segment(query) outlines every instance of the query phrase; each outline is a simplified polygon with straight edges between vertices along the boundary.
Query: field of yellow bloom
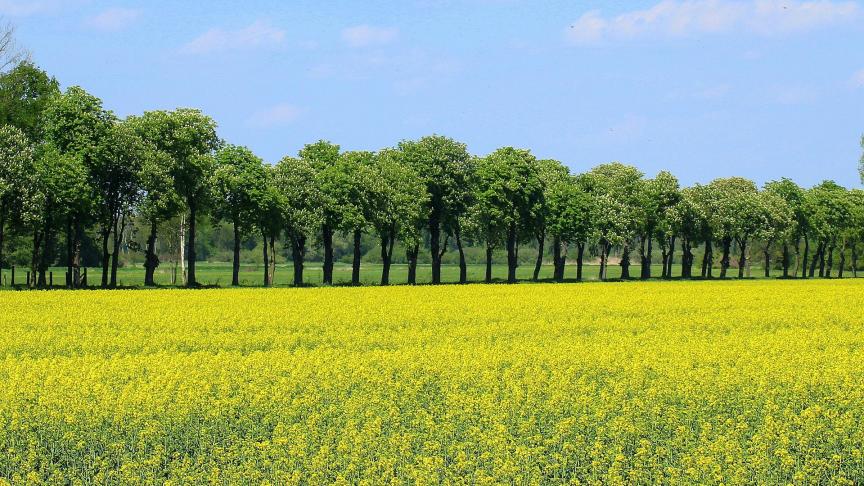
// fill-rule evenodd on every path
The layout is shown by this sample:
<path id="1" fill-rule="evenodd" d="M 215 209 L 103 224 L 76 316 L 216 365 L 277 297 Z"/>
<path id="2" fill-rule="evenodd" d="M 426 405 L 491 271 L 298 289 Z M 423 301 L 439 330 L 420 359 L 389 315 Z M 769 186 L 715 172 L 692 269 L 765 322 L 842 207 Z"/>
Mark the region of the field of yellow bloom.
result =
<path id="1" fill-rule="evenodd" d="M 26 483 L 413 484 L 480 484 L 786 483 L 861 484 L 864 472 L 864 281 L 730 281 L 298 289 L 0 292 L 0 482 Z"/>

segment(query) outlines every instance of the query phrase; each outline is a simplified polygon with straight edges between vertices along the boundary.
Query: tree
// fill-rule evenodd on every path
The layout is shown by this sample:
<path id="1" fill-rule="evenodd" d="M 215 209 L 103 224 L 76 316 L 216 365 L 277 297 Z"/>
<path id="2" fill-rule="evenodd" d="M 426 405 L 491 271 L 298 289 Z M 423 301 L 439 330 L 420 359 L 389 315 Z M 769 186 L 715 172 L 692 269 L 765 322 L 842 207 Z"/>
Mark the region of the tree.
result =
<path id="1" fill-rule="evenodd" d="M 414 229 L 423 222 L 424 210 L 427 206 L 425 187 L 421 179 L 411 167 L 404 163 L 401 151 L 394 149 L 383 149 L 377 153 L 373 161 L 371 179 L 372 211 L 370 220 L 380 241 L 382 265 L 381 285 L 389 285 L 393 249 L 397 238 L 414 243 Z"/>
<path id="2" fill-rule="evenodd" d="M 374 218 L 374 198 L 373 191 L 374 181 L 373 166 L 375 154 L 367 151 L 351 151 L 342 153 L 332 171 L 325 171 L 327 184 L 322 187 L 322 192 L 331 198 L 342 214 L 338 217 L 340 230 L 353 235 L 352 285 L 360 285 L 360 269 L 362 253 L 361 249 L 362 235 Z"/>
<path id="3" fill-rule="evenodd" d="M 196 233 L 196 223 L 201 211 L 205 210 L 210 191 L 207 184 L 213 169 L 213 154 L 221 145 L 216 133 L 216 123 L 197 109 L 180 108 L 173 111 L 156 111 L 146 112 L 140 117 L 130 117 L 130 121 L 142 138 L 152 143 L 157 150 L 167 157 L 159 158 L 164 162 L 169 162 L 166 168 L 172 182 L 173 190 L 185 205 L 189 215 L 188 268 L 187 285 L 191 287 L 197 286 L 195 271 L 196 251 L 195 241 Z M 155 225 L 150 233 L 155 242 Z M 148 262 L 159 262 L 148 255 Z"/>
<path id="4" fill-rule="evenodd" d="M 124 202 L 137 192 L 136 166 L 140 156 L 134 133 L 115 126 L 116 118 L 111 112 L 104 109 L 101 100 L 74 85 L 61 95 L 53 97 L 45 110 L 42 118 L 45 138 L 61 155 L 77 158 L 86 168 L 92 192 L 92 201 L 98 215 L 81 206 L 79 214 L 70 214 L 68 232 L 68 248 L 72 251 L 68 256 L 67 266 L 72 274 L 72 286 L 79 286 L 80 247 L 83 230 L 93 219 L 100 224 L 99 232 L 102 239 L 102 274 L 101 287 L 106 288 L 109 284 L 109 269 L 111 253 L 108 248 L 109 236 L 116 227 Z"/>
<path id="5" fill-rule="evenodd" d="M 663 232 L 659 230 L 669 208 L 676 204 L 680 196 L 678 179 L 667 171 L 662 171 L 653 179 L 645 180 L 642 184 L 641 190 L 637 192 L 638 203 L 642 210 L 641 214 L 639 231 L 640 245 L 640 279 L 647 279 L 651 277 L 652 251 L 654 238 L 663 238 Z M 666 259 L 671 257 L 671 253 L 664 252 L 664 269 L 666 264 Z M 675 247 L 673 242 L 670 247 Z"/>
<path id="6" fill-rule="evenodd" d="M 569 169 L 557 160 L 546 159 L 537 161 L 539 177 L 543 188 L 542 197 L 532 212 L 534 219 L 534 234 L 538 247 L 538 252 L 532 279 L 538 281 L 543 261 L 543 255 L 550 221 L 553 217 L 550 210 L 550 199 L 556 196 L 555 192 L 569 189 L 569 185 L 565 182 L 570 178 Z M 553 259 L 561 257 L 561 242 L 559 237 L 558 244 L 558 252 Z M 558 201 L 565 204 L 565 201 Z M 560 210 L 565 208 L 557 208 Z"/>
<path id="7" fill-rule="evenodd" d="M 642 187 L 642 172 L 634 167 L 616 162 L 596 166 L 584 176 L 583 180 L 589 192 L 593 195 L 595 202 L 593 208 L 595 212 L 593 216 L 595 235 L 598 241 L 601 254 L 600 277 L 602 281 L 607 278 L 609 253 L 612 247 L 617 245 L 622 247 L 621 267 L 623 280 L 629 278 L 629 259 L 630 245 L 636 234 L 640 223 L 643 219 L 642 209 L 638 204 Z"/>
<path id="8" fill-rule="evenodd" d="M 578 178 L 568 175 L 564 177 L 550 179 L 545 188 L 545 221 L 546 232 L 553 238 L 553 279 L 559 282 L 563 281 L 568 248 L 569 244 L 575 244 L 577 248 L 577 280 L 582 280 L 582 266 L 585 244 L 592 231 L 593 199 L 584 189 Z"/>
<path id="9" fill-rule="evenodd" d="M 213 192 L 214 214 L 216 218 L 229 221 L 233 228 L 233 251 L 232 286 L 239 286 L 240 256 L 241 239 L 250 233 L 261 208 L 263 195 L 267 185 L 267 175 L 262 160 L 247 148 L 233 145 L 225 145 L 215 153 L 215 168 L 211 176 L 210 186 Z"/>
<path id="10" fill-rule="evenodd" d="M 517 255 L 519 243 L 529 234 L 534 222 L 534 214 L 543 196 L 543 189 L 537 161 L 529 151 L 510 147 L 504 147 L 479 160 L 475 168 L 476 190 L 474 197 L 476 204 L 484 207 L 485 216 L 497 220 L 497 224 L 487 220 L 483 225 L 487 227 L 498 225 L 502 228 L 507 251 L 508 273 L 507 281 L 515 284 L 518 261 Z"/>
<path id="11" fill-rule="evenodd" d="M 323 275 L 323 284 L 332 284 L 334 259 L 333 254 L 333 235 L 339 224 L 340 209 L 336 205 L 336 201 L 327 194 L 323 189 L 326 179 L 331 175 L 326 171 L 332 171 L 339 158 L 340 147 L 327 141 L 321 140 L 312 144 L 307 144 L 298 154 L 300 159 L 311 166 L 315 173 L 315 185 L 318 196 L 317 202 L 320 218 L 322 243 L 324 248 Z"/>
<path id="12" fill-rule="evenodd" d="M 704 209 L 706 187 L 697 185 L 681 191 L 681 197 L 674 205 L 669 208 L 664 219 L 664 230 L 670 242 L 668 253 L 674 252 L 674 242 L 676 236 L 680 238 L 682 254 L 681 269 L 681 278 L 688 279 L 692 277 L 692 267 L 694 263 L 693 249 L 705 236 L 709 223 Z M 671 278 L 671 270 L 672 266 L 671 255 L 667 255 L 665 278 Z M 705 271 L 703 265 L 703 277 Z"/>
<path id="13" fill-rule="evenodd" d="M 805 246 L 804 261 L 806 261 L 809 248 L 808 230 L 809 226 L 804 205 L 805 192 L 801 187 L 788 178 L 782 178 L 775 181 L 771 181 L 765 184 L 764 191 L 774 194 L 783 199 L 791 212 L 790 231 L 786 231 L 781 234 L 783 278 L 788 278 L 791 263 L 789 250 L 790 244 L 795 252 L 795 268 L 791 275 L 797 276 L 801 261 L 800 246 L 801 239 L 805 239 Z M 768 270 L 768 266 L 766 261 L 766 273 Z"/>
<path id="14" fill-rule="evenodd" d="M 819 277 L 830 277 L 833 265 L 833 253 L 840 235 L 845 231 L 851 216 L 848 197 L 846 189 L 838 185 L 833 181 L 827 180 L 807 191 L 805 199 L 805 205 L 813 232 L 818 241 L 817 250 L 811 261 L 809 276 L 813 278 L 817 262 L 819 265 Z"/>
<path id="15" fill-rule="evenodd" d="M 470 158 L 465 145 L 443 136 L 431 135 L 416 141 L 402 141 L 398 147 L 404 154 L 406 162 L 422 177 L 428 197 L 428 228 L 430 236 L 430 250 L 432 262 L 432 284 L 440 284 L 441 260 L 447 244 L 441 245 L 442 228 L 446 229 L 447 221 L 456 218 L 462 206 L 456 207 L 452 205 L 461 198 L 456 195 L 461 193 L 466 186 L 467 169 Z"/>
<path id="16" fill-rule="evenodd" d="M 28 174 L 32 172 L 34 154 L 32 146 L 23 131 L 11 125 L 0 125 L 0 269 L 4 266 L 5 230 L 7 224 L 11 224 L 13 219 L 20 220 L 19 214 L 24 193 L 27 189 Z"/>
<path id="17" fill-rule="evenodd" d="M 60 93 L 58 82 L 36 66 L 29 62 L 22 62 L 9 71 L 0 75 L 0 125 L 7 124 L 14 126 L 22 130 L 32 143 L 36 143 L 42 140 L 42 119 L 43 113 L 52 99 Z"/>
<path id="18" fill-rule="evenodd" d="M 764 266 L 764 277 L 770 277 L 770 255 L 773 244 L 777 241 L 786 241 L 791 233 L 795 233 L 794 212 L 783 197 L 773 191 L 765 190 L 759 193 L 758 202 L 761 222 L 755 232 L 754 236 L 763 242 Z M 783 265 L 784 269 L 788 269 L 788 252 L 784 244 Z"/>
<path id="19" fill-rule="evenodd" d="M 145 274 L 144 285 L 149 286 L 155 286 L 155 271 L 160 262 L 156 252 L 157 230 L 160 223 L 173 217 L 179 212 L 182 206 L 182 201 L 175 190 L 170 171 L 173 160 L 169 154 L 155 148 L 150 156 L 142 161 L 139 174 L 143 195 L 138 207 L 139 213 L 147 224 L 149 228 L 145 251 Z M 142 123 L 148 123 L 155 120 L 146 120 Z"/>
<path id="20" fill-rule="evenodd" d="M 283 217 L 285 213 L 286 199 L 277 186 L 276 179 L 277 174 L 275 168 L 266 165 L 264 182 L 258 203 L 257 216 L 257 227 L 260 229 L 263 241 L 264 278 L 263 282 L 265 287 L 272 285 L 275 277 L 276 263 L 276 257 L 275 240 L 284 228 L 284 221 Z"/>
<path id="21" fill-rule="evenodd" d="M 720 278 L 724 278 L 730 265 L 731 243 L 737 242 L 740 250 L 739 267 L 739 277 L 743 277 L 744 266 L 746 262 L 747 243 L 760 224 L 758 209 L 758 191 L 754 183 L 750 180 L 738 177 L 714 179 L 709 185 L 708 202 L 709 222 L 714 239 L 718 240 L 722 247 L 721 270 Z"/>
<path id="22" fill-rule="evenodd" d="M 292 252 L 294 286 L 303 286 L 303 275 L 307 241 L 321 226 L 318 188 L 315 183 L 316 171 L 312 164 L 307 160 L 299 158 L 285 157 L 276 164 L 274 171 L 274 183 L 282 198 L 282 219 L 286 235 L 290 243 Z"/>
<path id="23" fill-rule="evenodd" d="M 851 249 L 852 268 L 853 276 L 857 278 L 858 262 L 858 245 L 864 241 L 864 191 L 857 189 L 853 189 L 848 192 L 850 215 L 850 219 L 845 236 Z"/>
<path id="24" fill-rule="evenodd" d="M 35 280 L 38 272 L 38 280 L 35 285 L 42 289 L 48 285 L 46 275 L 48 269 L 54 258 L 53 252 L 56 242 L 57 229 L 89 203 L 91 192 L 89 185 L 87 169 L 80 155 L 74 152 L 64 152 L 51 144 L 44 144 L 38 151 L 34 166 L 30 202 L 34 211 L 33 216 L 30 220 L 33 234 L 33 248 L 31 262 L 31 271 Z"/>

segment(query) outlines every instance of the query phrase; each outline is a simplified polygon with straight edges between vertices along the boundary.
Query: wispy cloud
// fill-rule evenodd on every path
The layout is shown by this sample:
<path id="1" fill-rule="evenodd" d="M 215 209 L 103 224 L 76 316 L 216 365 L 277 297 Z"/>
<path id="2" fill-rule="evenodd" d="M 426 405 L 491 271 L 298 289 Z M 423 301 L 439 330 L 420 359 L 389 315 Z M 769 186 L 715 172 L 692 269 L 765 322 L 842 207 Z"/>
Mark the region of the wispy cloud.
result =
<path id="1" fill-rule="evenodd" d="M 255 112 L 247 120 L 248 124 L 260 128 L 266 128 L 290 123 L 296 120 L 302 114 L 302 110 L 296 106 L 288 103 L 281 103 L 266 109 Z"/>
<path id="2" fill-rule="evenodd" d="M 341 35 L 344 42 L 351 47 L 363 47 L 387 44 L 395 40 L 398 36 L 398 29 L 377 27 L 364 24 L 343 29 Z"/>
<path id="3" fill-rule="evenodd" d="M 801 32 L 849 21 L 859 15 L 861 10 L 857 2 L 824 0 L 803 1 L 789 0 L 756 0 L 734 1 L 708 0 L 664 0 L 649 8 L 625 12 L 613 17 L 607 17 L 595 9 L 582 15 L 566 29 L 566 39 L 575 44 L 590 44 L 607 41 L 647 38 L 672 38 L 693 36 L 701 34 L 717 34 L 735 32 L 747 32 L 764 36 Z"/>
<path id="4" fill-rule="evenodd" d="M 137 9 L 119 8 L 110 8 L 86 20 L 86 25 L 97 30 L 110 31 L 118 31 L 127 27 L 136 21 L 141 16 L 141 10 Z"/>
<path id="5" fill-rule="evenodd" d="M 200 54 L 232 50 L 271 46 L 281 44 L 285 37 L 285 31 L 274 27 L 263 21 L 258 21 L 248 26 L 237 30 L 226 30 L 217 28 L 211 29 L 183 46 L 180 51 L 185 54 Z"/>

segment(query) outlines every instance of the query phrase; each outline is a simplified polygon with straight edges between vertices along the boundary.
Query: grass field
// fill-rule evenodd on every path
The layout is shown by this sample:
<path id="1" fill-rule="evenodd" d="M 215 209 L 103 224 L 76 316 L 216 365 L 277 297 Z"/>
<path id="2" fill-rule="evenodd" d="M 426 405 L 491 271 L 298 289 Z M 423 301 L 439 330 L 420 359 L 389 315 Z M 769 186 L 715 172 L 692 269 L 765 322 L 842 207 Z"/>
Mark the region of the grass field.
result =
<path id="1" fill-rule="evenodd" d="M 35 483 L 400 484 L 541 484 L 546 483 L 653 484 L 862 484 L 864 470 L 864 283 L 852 279 L 828 281 L 629 282 L 616 284 L 279 289 L 28 292 L 3 292 L 0 302 L 0 476 L 15 484 Z"/>
<path id="2" fill-rule="evenodd" d="M 200 284 L 207 286 L 231 286 L 231 263 L 213 263 L 201 262 L 196 267 L 197 279 Z M 138 265 L 118 269 L 118 282 L 121 287 L 143 286 L 144 269 Z M 240 274 L 241 286 L 260 286 L 263 279 L 263 266 L 242 265 Z M 381 264 L 362 264 L 361 269 L 361 282 L 365 285 L 375 285 L 380 282 Z M 310 262 L 304 270 L 304 279 L 307 284 L 318 285 L 322 284 L 322 269 L 319 262 Z M 289 264 L 278 266 L 275 275 L 275 286 L 290 286 L 293 282 L 293 267 Z M 351 265 L 337 264 L 334 268 L 334 281 L 336 285 L 350 283 L 352 270 Z M 162 265 L 157 271 L 155 278 L 158 285 L 171 286 L 173 270 L 169 265 Z M 459 267 L 455 265 L 442 265 L 442 283 L 456 283 L 459 279 Z M 404 284 L 407 280 L 407 265 L 393 265 L 391 271 L 391 284 Z M 485 276 L 485 265 L 468 265 L 468 279 L 472 282 L 482 282 Z M 592 264 L 583 266 L 583 279 L 589 281 L 598 279 L 599 265 Z M 431 282 L 431 266 L 419 265 L 417 271 L 418 284 Z M 522 280 L 530 280 L 533 275 L 533 264 L 517 268 L 517 277 Z M 101 277 L 101 268 L 88 268 L 89 285 L 99 285 Z M 493 279 L 506 281 L 507 265 L 493 265 Z M 55 285 L 59 286 L 63 284 L 66 268 L 53 268 Z M 552 265 L 543 265 L 539 279 L 546 280 L 552 279 L 553 271 Z M 3 269 L 0 273 L 0 287 L 9 285 L 11 278 L 9 269 Z M 618 279 L 622 270 L 617 264 L 609 267 L 609 279 Z M 564 278 L 576 279 L 576 265 L 567 265 Z M 16 281 L 19 285 L 25 283 L 27 269 L 19 269 L 16 273 Z M 754 265 L 750 271 L 753 278 L 763 277 L 763 269 Z M 630 271 L 632 277 L 639 278 L 640 265 L 632 265 Z M 660 277 L 661 265 L 652 265 L 653 277 Z M 673 276 L 680 276 L 680 264 L 673 267 Z M 730 269 L 730 275 L 737 276 L 737 269 Z M 719 269 L 714 269 L 714 276 L 719 275 Z M 774 276 L 779 276 L 781 272 L 775 269 Z"/>

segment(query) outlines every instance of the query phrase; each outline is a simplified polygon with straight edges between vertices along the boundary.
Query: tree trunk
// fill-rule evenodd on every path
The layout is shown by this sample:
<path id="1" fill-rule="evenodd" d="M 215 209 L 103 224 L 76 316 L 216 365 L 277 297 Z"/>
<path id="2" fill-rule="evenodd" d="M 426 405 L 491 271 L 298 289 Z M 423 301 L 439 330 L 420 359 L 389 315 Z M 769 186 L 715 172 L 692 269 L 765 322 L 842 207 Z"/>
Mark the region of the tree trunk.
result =
<path id="1" fill-rule="evenodd" d="M 840 249 L 840 258 L 838 264 L 838 278 L 843 278 L 843 275 L 845 263 L 846 244 L 844 242 Z"/>
<path id="2" fill-rule="evenodd" d="M 801 262 L 803 262 L 802 268 L 802 272 L 801 277 L 803 278 L 807 278 L 807 261 L 809 254 L 809 237 L 805 234 L 804 238 L 805 244 L 803 256 Z"/>
<path id="3" fill-rule="evenodd" d="M 668 255 L 669 253 L 665 243 L 661 247 L 661 279 L 667 279 Z"/>
<path id="4" fill-rule="evenodd" d="M 783 263 L 782 261 L 783 273 L 783 278 L 789 278 L 790 256 L 788 245 L 787 241 L 783 241 L 782 255 Z M 768 266 L 767 261 L 765 266 Z"/>
<path id="5" fill-rule="evenodd" d="M 391 227 L 391 228 L 387 233 L 382 236 L 381 241 L 382 274 L 381 279 L 381 285 L 385 286 L 389 285 L 390 277 L 390 271 L 392 259 L 392 253 L 395 241 L 395 229 Z"/>
<path id="6" fill-rule="evenodd" d="M 809 277 L 812 278 L 815 276 L 815 272 L 816 266 L 819 260 L 819 254 L 822 247 L 821 241 L 817 246 L 810 263 Z"/>
<path id="7" fill-rule="evenodd" d="M 157 224 L 155 220 L 151 221 L 150 233 L 147 240 L 147 247 L 145 255 L 145 286 L 155 286 L 154 277 L 155 270 L 160 262 L 159 261 L 155 251 L 155 244 L 157 237 Z"/>
<path id="8" fill-rule="evenodd" d="M 827 259 L 827 263 L 826 268 L 824 275 L 825 278 L 831 278 L 832 274 L 833 266 L 833 256 L 835 245 L 833 240 L 828 247 Z M 823 276 L 821 270 L 820 268 L 820 276 Z"/>
<path id="9" fill-rule="evenodd" d="M 48 286 L 47 272 L 53 256 L 51 251 L 53 247 L 52 235 L 53 233 L 53 218 L 51 217 L 49 212 L 45 220 L 43 233 L 42 237 L 43 241 L 43 248 L 41 253 L 41 257 L 38 270 L 38 281 L 37 286 L 40 288 L 44 288 Z"/>
<path id="10" fill-rule="evenodd" d="M 270 287 L 269 274 L 269 268 L 270 264 L 269 260 L 269 256 L 268 239 L 266 234 L 262 229 L 263 253 L 263 265 L 264 269 L 263 280 L 263 287 Z"/>
<path id="11" fill-rule="evenodd" d="M 467 264 L 464 249 L 461 238 L 461 227 L 457 224 L 454 230 L 456 243 L 459 255 L 459 266 L 460 270 L 459 283 L 463 284 L 467 283 Z"/>
<path id="12" fill-rule="evenodd" d="M 825 263 L 826 261 L 825 256 L 825 252 L 827 243 L 822 243 L 821 246 L 819 262 L 819 277 L 824 279 L 825 275 Z"/>
<path id="13" fill-rule="evenodd" d="M 352 273 L 352 279 L 351 281 L 352 285 L 356 286 L 360 285 L 360 274 L 361 252 L 361 245 L 362 231 L 356 228 L 353 234 L 353 250 Z"/>
<path id="14" fill-rule="evenodd" d="M 561 238 L 557 235 L 553 237 L 553 279 L 557 282 L 563 282 L 563 266 L 562 245 Z"/>
<path id="15" fill-rule="evenodd" d="M 712 242 L 710 239 L 705 242 L 705 249 L 703 255 L 701 274 L 701 278 L 710 278 L 712 273 L 713 265 L 713 251 Z"/>
<path id="16" fill-rule="evenodd" d="M 74 228 L 72 219 L 71 217 L 67 219 L 66 228 L 67 266 L 65 284 L 67 288 L 74 288 L 73 277 L 74 247 Z M 0 268 L 2 268 L 2 257 L 0 257 Z M 2 232 L 1 228 L 0 232 Z"/>
<path id="17" fill-rule="evenodd" d="M 630 278 L 630 274 L 629 270 L 630 264 L 630 248 L 629 243 L 625 243 L 622 249 L 622 255 L 620 263 L 621 269 L 621 274 L 620 278 L 623 280 L 626 280 Z"/>
<path id="18" fill-rule="evenodd" d="M 84 231 L 80 217 L 75 217 L 74 226 L 73 253 L 72 267 L 73 275 L 72 273 L 73 287 L 75 288 L 79 288 L 86 285 L 86 281 L 82 280 L 81 269 L 81 244 L 83 239 Z"/>
<path id="19" fill-rule="evenodd" d="M 667 262 L 666 276 L 667 280 L 672 278 L 672 271 L 674 260 L 674 252 L 676 237 L 673 235 L 670 239 L 669 245 L 668 264 Z M 692 254 L 691 252 L 690 257 L 689 265 L 692 266 Z M 689 248 L 689 242 L 688 244 L 688 250 Z"/>
<path id="20" fill-rule="evenodd" d="M 770 276 L 770 248 L 766 245 L 763 251 L 764 263 L 764 277 L 769 278 Z"/>
<path id="21" fill-rule="evenodd" d="M 515 224 L 511 223 L 508 229 L 507 240 L 506 244 L 507 248 L 508 275 L 507 279 L 508 283 L 515 283 L 516 279 L 517 257 L 516 248 L 517 230 Z"/>
<path id="22" fill-rule="evenodd" d="M 119 262 L 118 263 L 120 246 L 125 225 L 125 214 L 119 218 L 115 218 L 113 232 L 114 230 L 113 243 L 113 251 L 111 261 L 111 265 L 110 288 L 117 288 L 117 277 Z"/>
<path id="23" fill-rule="evenodd" d="M 187 281 L 187 287 L 196 287 L 197 283 L 195 267 L 196 259 L 196 247 L 195 243 L 196 235 L 197 209 L 195 203 L 189 202 L 189 224 L 188 247 L 187 256 L 188 260 Z"/>
<path id="24" fill-rule="evenodd" d="M 738 242 L 739 246 L 740 253 L 739 258 L 738 279 L 744 278 L 745 268 L 747 264 L 747 252 L 746 254 L 747 246 L 747 239 L 743 239 Z"/>
<path id="25" fill-rule="evenodd" d="M 38 229 L 34 229 L 33 236 L 30 269 L 30 275 L 28 275 L 27 284 L 30 287 L 35 287 L 37 269 L 39 265 L 40 257 L 40 251 L 42 243 L 42 235 Z"/>
<path id="26" fill-rule="evenodd" d="M 419 243 L 415 243 L 413 247 L 407 252 L 408 261 L 408 270 L 407 283 L 410 285 L 416 285 L 416 275 L 417 261 L 419 250 Z"/>
<path id="27" fill-rule="evenodd" d="M 608 243 L 604 240 L 601 239 L 600 244 L 601 254 L 599 274 L 599 280 L 604 281 L 606 278 L 606 272 L 608 249 Z"/>
<path id="28" fill-rule="evenodd" d="M 853 274 L 853 278 L 857 278 L 858 259 L 857 250 L 857 242 L 853 241 L 851 247 L 852 269 Z"/>
<path id="29" fill-rule="evenodd" d="M 108 287 L 110 256 L 108 247 L 109 249 L 110 226 L 107 226 L 101 230 L 102 246 L 102 273 L 100 286 L 104 289 Z"/>
<path id="30" fill-rule="evenodd" d="M 333 281 L 333 230 L 326 222 L 322 227 L 322 240 L 324 248 L 323 277 L 323 283 L 326 285 L 332 285 Z"/>
<path id="31" fill-rule="evenodd" d="M 582 281 L 583 277 L 583 261 L 585 245 L 584 241 L 577 244 L 577 275 L 576 277 L 577 281 Z M 562 277 L 563 275 L 563 268 L 562 270 Z"/>
<path id="32" fill-rule="evenodd" d="M 432 260 L 432 284 L 440 284 L 441 260 L 442 254 L 440 250 L 440 222 L 438 218 L 438 215 L 433 212 L 433 214 L 430 218 L 429 222 L 430 240 L 430 249 Z"/>
<path id="33" fill-rule="evenodd" d="M 681 242 L 682 252 L 681 277 L 687 279 L 692 278 L 692 267 L 694 259 L 690 240 L 683 238 Z M 668 273 L 671 279 L 671 265 Z"/>
<path id="34" fill-rule="evenodd" d="M 720 278 L 725 278 L 730 264 L 731 239 L 727 237 L 723 239 L 722 244 L 722 248 L 721 269 Z"/>
<path id="35" fill-rule="evenodd" d="M 647 253 L 644 252 L 645 241 L 642 242 L 643 247 L 643 251 L 641 263 L 640 278 L 643 279 L 650 279 L 652 274 L 651 263 L 652 259 L 653 247 L 653 241 L 650 235 L 647 239 Z"/>
<path id="36" fill-rule="evenodd" d="M 275 281 L 276 259 L 275 242 L 276 232 L 269 234 L 270 265 L 269 268 L 269 281 L 272 286 Z"/>
<path id="37" fill-rule="evenodd" d="M 232 286 L 239 286 L 240 258 L 240 252 L 241 240 L 239 224 L 235 216 L 233 223 L 233 235 L 234 239 L 233 244 L 233 255 L 232 278 Z"/>
<path id="38" fill-rule="evenodd" d="M 544 250 L 545 240 L 545 232 L 541 231 L 536 235 L 538 244 L 538 253 L 532 278 L 535 282 L 539 280 L 539 276 L 541 269 L 543 261 Z"/>
<path id="39" fill-rule="evenodd" d="M 485 283 L 492 283 L 492 264 L 493 254 L 494 248 L 487 244 L 486 249 L 486 256 L 485 263 L 486 261 L 485 272 Z"/>
<path id="40" fill-rule="evenodd" d="M 294 286 L 303 286 L 303 278 L 305 254 L 305 242 L 306 238 L 305 235 L 291 235 L 293 271 L 293 278 Z"/>

